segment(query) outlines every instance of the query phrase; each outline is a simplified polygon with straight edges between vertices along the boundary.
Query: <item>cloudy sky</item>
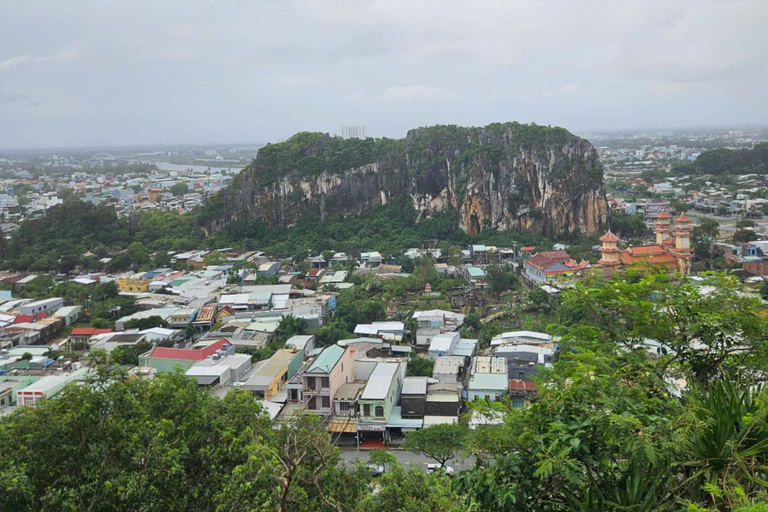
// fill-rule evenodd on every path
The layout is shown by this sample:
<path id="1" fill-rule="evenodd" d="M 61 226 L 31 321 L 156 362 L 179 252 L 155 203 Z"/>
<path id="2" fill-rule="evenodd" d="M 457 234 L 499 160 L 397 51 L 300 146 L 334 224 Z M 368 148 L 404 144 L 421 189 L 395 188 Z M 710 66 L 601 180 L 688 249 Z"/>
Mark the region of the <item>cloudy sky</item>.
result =
<path id="1" fill-rule="evenodd" d="M 473 125 L 512 120 L 562 125 L 576 132 L 606 129 L 674 127 L 768 122 L 768 0 L 248 0 L 19 1 L 0 0 L 0 147 L 29 147 L 280 140 L 301 129 L 340 133 L 341 125 L 367 125 L 369 135 L 400 137 L 411 127 L 440 123 Z"/>

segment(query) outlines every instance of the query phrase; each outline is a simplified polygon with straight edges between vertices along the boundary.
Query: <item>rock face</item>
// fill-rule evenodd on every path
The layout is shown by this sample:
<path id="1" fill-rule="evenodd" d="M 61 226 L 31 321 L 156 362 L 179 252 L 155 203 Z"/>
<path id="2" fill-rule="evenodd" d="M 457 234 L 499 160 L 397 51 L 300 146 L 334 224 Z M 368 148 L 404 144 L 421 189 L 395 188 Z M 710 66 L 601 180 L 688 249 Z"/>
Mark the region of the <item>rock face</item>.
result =
<path id="1" fill-rule="evenodd" d="M 410 197 L 419 219 L 447 211 L 456 215 L 456 227 L 473 235 L 489 227 L 501 230 L 524 230 L 552 236 L 577 229 L 587 233 L 597 232 L 605 222 L 607 209 L 602 180 L 602 168 L 595 150 L 589 142 L 560 128 L 504 123 L 478 128 L 439 126 L 410 130 L 405 139 L 346 140 L 315 133 L 300 133 L 283 143 L 268 145 L 261 149 L 256 159 L 209 205 L 204 227 L 209 233 L 237 221 L 260 219 L 270 226 L 291 226 L 302 215 L 316 215 L 323 221 L 339 215 L 360 214 L 405 195 Z"/>

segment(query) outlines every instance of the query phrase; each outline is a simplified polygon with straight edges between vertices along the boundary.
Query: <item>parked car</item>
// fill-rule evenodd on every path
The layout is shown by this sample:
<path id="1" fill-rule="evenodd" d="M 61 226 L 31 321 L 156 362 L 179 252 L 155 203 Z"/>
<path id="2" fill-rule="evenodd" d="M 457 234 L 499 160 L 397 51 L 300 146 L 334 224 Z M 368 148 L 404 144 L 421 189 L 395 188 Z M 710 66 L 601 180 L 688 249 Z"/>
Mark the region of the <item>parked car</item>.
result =
<path id="1" fill-rule="evenodd" d="M 452 476 L 454 473 L 454 468 L 447 466 L 443 466 L 433 463 L 429 463 L 431 464 L 427 464 L 427 473 L 433 473 L 437 471 L 441 471 L 448 476 Z"/>
<path id="2" fill-rule="evenodd" d="M 370 464 L 366 464 L 366 467 L 369 471 L 372 477 L 378 477 L 382 475 L 385 471 L 385 469 L 383 465 L 368 463 Z"/>

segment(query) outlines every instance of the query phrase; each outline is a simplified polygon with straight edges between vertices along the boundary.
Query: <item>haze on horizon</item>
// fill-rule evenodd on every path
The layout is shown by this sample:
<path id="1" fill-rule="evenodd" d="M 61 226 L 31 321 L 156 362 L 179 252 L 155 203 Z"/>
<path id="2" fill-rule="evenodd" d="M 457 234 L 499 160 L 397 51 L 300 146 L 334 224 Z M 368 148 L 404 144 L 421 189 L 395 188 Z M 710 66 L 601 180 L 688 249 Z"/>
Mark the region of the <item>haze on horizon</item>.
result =
<path id="1" fill-rule="evenodd" d="M 764 28 L 768 7 L 766 0 L 494 0 L 471 2 L 455 0 L 305 1 L 301 0 L 216 2 L 169 0 L 118 2 L 36 0 L 32 2 L 4 1 L 0 21 L 0 148 L 279 140 L 303 129 L 337 133 L 342 125 L 367 125 L 369 135 L 400 137 L 411 127 L 442 123 L 474 125 L 513 120 L 563 126 L 573 131 L 731 124 L 768 123 L 768 33 Z"/>

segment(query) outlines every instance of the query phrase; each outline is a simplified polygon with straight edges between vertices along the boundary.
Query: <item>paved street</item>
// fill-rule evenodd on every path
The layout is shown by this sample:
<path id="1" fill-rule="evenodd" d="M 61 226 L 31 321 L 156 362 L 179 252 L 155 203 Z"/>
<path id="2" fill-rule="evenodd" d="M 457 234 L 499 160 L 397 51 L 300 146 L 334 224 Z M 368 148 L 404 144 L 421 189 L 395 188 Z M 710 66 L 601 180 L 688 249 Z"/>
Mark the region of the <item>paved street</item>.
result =
<path id="1" fill-rule="evenodd" d="M 435 461 L 421 455 L 409 451 L 399 450 L 388 450 L 388 452 L 396 456 L 398 462 L 408 468 L 419 467 L 425 470 L 427 463 L 434 463 Z M 351 464 L 358 460 L 358 450 L 345 448 L 341 450 L 342 459 Z M 472 466 L 473 459 L 470 459 L 459 462 L 452 460 L 446 464 L 453 467 L 457 470 L 468 469 Z M 359 453 L 359 461 L 368 462 L 368 451 L 361 450 Z"/>

